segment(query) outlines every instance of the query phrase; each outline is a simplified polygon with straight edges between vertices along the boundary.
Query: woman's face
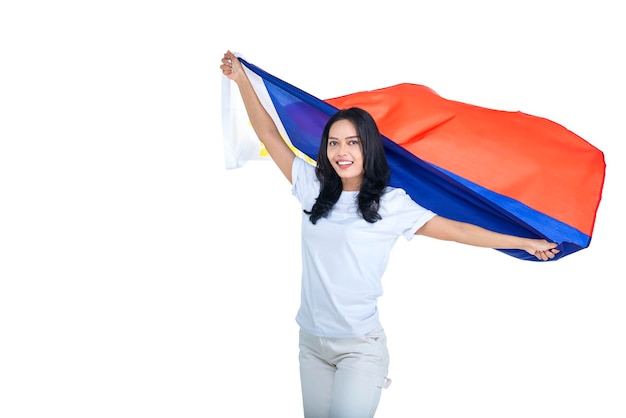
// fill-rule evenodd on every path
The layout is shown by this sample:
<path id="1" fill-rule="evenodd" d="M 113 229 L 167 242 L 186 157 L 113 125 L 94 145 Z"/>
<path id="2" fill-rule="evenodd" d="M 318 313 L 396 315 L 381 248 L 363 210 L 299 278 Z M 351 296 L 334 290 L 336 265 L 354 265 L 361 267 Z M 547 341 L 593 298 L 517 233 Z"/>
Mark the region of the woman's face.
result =
<path id="1" fill-rule="evenodd" d="M 342 181 L 344 191 L 359 191 L 364 174 L 362 145 L 355 128 L 351 121 L 343 119 L 336 122 L 330 127 L 327 145 L 327 156 L 331 164 Z"/>

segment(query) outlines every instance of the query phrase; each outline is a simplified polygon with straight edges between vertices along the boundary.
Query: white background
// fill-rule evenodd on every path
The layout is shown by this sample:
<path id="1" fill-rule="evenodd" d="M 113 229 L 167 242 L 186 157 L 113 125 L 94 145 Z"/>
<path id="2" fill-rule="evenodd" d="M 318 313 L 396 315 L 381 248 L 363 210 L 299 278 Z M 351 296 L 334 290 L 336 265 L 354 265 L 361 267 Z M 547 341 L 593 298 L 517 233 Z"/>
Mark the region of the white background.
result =
<path id="1" fill-rule="evenodd" d="M 237 170 L 224 170 L 220 120 L 221 57 L 228 48 L 241 53 L 254 64 L 322 99 L 403 82 L 427 85 L 446 98 L 503 110 L 518 110 L 557 121 L 603 151 L 607 164 L 606 180 L 591 247 L 553 263 L 523 262 L 495 251 L 419 238 L 409 243 L 399 241 L 384 279 L 385 293 L 379 303 L 389 340 L 392 386 L 384 392 L 377 417 L 626 417 L 626 295 L 621 197 L 624 192 L 625 84 L 623 11 L 616 1 L 423 1 L 417 2 L 371 1 L 263 2 L 126 1 L 99 2 L 41 1 L 2 2 L 0 18 L 0 417 L 301 417 L 295 315 L 299 300 L 299 210 L 288 185 L 271 162 L 255 162 Z"/>

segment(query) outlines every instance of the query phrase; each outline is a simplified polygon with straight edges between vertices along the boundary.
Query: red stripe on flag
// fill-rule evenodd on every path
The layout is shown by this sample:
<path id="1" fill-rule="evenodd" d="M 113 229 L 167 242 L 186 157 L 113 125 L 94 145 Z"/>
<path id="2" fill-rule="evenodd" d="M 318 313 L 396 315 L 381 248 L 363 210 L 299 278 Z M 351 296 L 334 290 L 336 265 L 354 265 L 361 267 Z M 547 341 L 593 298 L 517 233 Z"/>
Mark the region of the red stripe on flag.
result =
<path id="1" fill-rule="evenodd" d="M 561 221 L 591 236 L 603 185 L 605 166 L 603 153 L 580 137 L 562 126 L 549 120 L 519 112 L 500 111 L 444 99 L 427 87 L 413 84 L 402 84 L 368 92 L 359 92 L 325 101 L 339 108 L 360 107 L 371 113 L 379 125 L 381 133 L 418 157 L 496 193 L 515 199 L 534 209 Z"/>

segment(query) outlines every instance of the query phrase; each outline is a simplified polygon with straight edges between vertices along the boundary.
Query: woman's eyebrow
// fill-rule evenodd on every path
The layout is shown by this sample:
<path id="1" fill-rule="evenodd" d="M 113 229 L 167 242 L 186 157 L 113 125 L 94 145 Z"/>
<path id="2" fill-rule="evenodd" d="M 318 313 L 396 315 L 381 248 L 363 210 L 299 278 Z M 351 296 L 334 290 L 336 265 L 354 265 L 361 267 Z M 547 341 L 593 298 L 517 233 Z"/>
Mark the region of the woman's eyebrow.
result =
<path id="1" fill-rule="evenodd" d="M 343 139 L 359 138 L 359 136 L 357 135 L 350 135 L 352 136 L 348 136 Z M 330 136 L 329 135 L 328 139 L 339 139 L 341 138 Z"/>

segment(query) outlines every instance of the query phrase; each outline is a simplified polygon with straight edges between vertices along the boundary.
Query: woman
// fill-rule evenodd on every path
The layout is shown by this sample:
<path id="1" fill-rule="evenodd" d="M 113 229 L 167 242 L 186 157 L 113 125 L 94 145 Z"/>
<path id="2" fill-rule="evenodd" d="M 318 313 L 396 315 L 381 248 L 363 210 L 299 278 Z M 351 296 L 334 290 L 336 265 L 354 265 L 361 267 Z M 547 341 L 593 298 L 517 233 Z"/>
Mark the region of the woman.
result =
<path id="1" fill-rule="evenodd" d="M 552 259 L 558 251 L 555 244 L 542 239 L 530 239 L 498 233 L 470 224 L 456 221 L 439 216 L 415 203 L 402 189 L 387 186 L 390 174 L 378 128 L 371 115 L 359 108 L 342 109 L 331 117 L 324 129 L 315 168 L 298 158 L 282 138 L 275 124 L 259 100 L 239 60 L 229 51 L 223 56 L 221 68 L 224 75 L 237 84 L 253 128 L 276 164 L 292 185 L 292 192 L 302 205 L 302 264 L 301 303 L 296 319 L 300 329 L 300 370 L 304 417 L 323 417 L 358 418 L 373 417 L 378 405 L 382 389 L 391 383 L 386 377 L 389 363 L 385 334 L 378 317 L 377 300 L 382 293 L 381 280 L 393 245 L 401 235 L 410 240 L 415 234 L 482 247 L 502 249 L 522 249 L 542 260 Z"/>

